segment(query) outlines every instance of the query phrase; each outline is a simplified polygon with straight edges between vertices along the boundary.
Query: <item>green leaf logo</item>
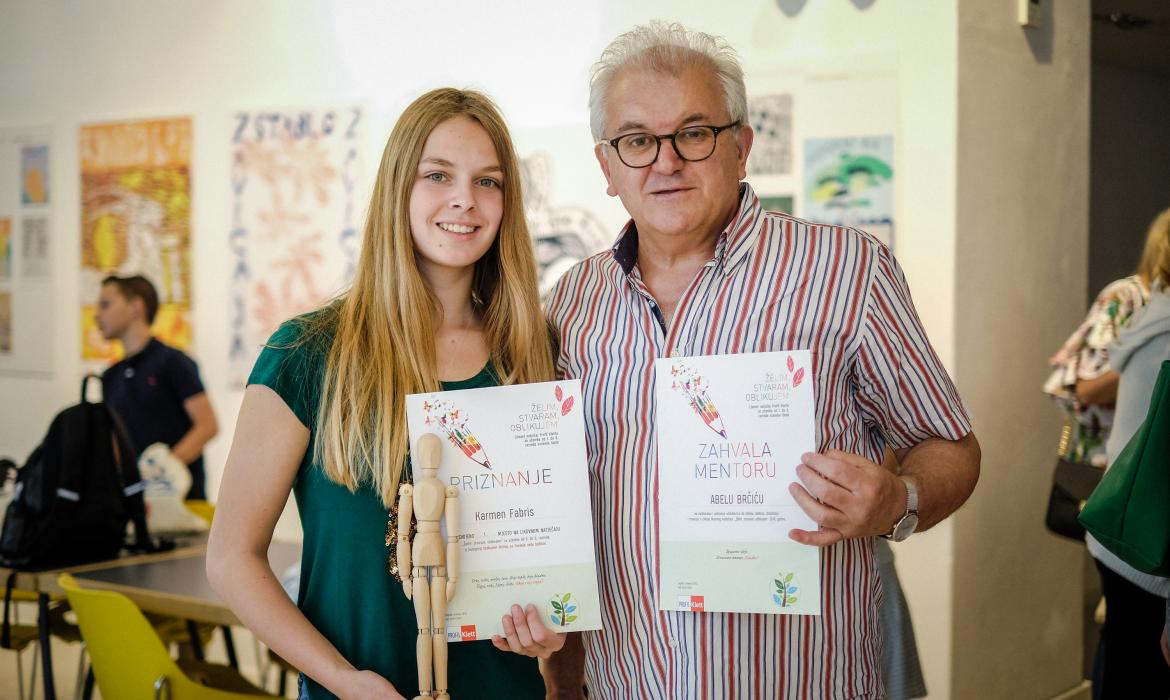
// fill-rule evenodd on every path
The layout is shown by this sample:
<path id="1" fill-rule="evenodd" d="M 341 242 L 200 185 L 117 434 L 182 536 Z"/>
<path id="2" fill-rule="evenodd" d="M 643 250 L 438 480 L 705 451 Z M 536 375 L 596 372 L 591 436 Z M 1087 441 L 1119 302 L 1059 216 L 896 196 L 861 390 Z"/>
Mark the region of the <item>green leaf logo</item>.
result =
<path id="1" fill-rule="evenodd" d="M 549 602 L 549 618 L 554 627 L 563 627 L 570 624 L 578 619 L 577 611 L 578 607 L 577 603 L 572 598 L 571 592 L 563 594 L 554 594 L 552 598 Z"/>
<path id="2" fill-rule="evenodd" d="M 774 589 L 772 596 L 773 601 L 781 608 L 787 608 L 793 606 L 798 600 L 796 595 L 799 590 L 799 586 L 793 572 L 781 572 L 773 579 Z"/>

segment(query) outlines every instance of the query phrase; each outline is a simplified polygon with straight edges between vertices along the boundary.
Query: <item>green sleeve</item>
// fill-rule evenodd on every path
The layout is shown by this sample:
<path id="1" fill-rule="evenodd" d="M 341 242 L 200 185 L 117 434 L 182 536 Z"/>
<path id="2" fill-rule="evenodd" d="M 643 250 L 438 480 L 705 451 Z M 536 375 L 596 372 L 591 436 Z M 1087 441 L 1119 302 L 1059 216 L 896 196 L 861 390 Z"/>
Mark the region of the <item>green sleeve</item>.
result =
<path id="1" fill-rule="evenodd" d="M 304 339 L 302 316 L 283 323 L 266 343 L 247 381 L 247 385 L 260 384 L 270 388 L 277 393 L 305 427 L 314 431 L 323 380 L 325 359 L 328 350 L 321 338 Z"/>

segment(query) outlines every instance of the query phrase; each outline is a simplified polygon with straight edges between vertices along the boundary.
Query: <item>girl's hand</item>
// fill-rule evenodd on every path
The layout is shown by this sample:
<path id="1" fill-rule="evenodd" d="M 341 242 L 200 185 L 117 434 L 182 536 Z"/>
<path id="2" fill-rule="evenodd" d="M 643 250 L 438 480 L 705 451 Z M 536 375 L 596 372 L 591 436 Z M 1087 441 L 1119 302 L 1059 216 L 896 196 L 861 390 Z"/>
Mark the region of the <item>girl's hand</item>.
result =
<path id="1" fill-rule="evenodd" d="M 518 605 L 512 605 L 511 615 L 505 615 L 502 619 L 505 636 L 493 635 L 492 644 L 501 651 L 509 651 L 526 656 L 547 659 L 565 645 L 566 633 L 555 633 L 545 626 L 535 605 L 529 604 L 524 610 Z"/>
<path id="2" fill-rule="evenodd" d="M 389 681 L 372 671 L 359 671 L 355 670 L 345 677 L 345 684 L 339 696 L 344 700 L 365 700 L 369 699 L 386 700 L 406 700 L 404 696 L 399 693 Z"/>

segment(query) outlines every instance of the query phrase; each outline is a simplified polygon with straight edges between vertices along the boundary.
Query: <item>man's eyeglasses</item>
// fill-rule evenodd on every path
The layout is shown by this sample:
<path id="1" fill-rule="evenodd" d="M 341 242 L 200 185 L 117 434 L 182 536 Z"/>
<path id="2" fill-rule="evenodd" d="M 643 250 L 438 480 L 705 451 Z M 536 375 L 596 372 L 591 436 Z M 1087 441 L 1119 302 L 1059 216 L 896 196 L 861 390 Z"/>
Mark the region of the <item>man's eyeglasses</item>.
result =
<path id="1" fill-rule="evenodd" d="M 669 140 L 676 153 L 681 159 L 692 162 L 702 161 L 710 157 L 715 149 L 718 135 L 722 132 L 740 125 L 738 120 L 723 126 L 701 125 L 691 125 L 681 128 L 672 134 L 658 135 L 647 133 L 630 133 L 603 142 L 615 148 L 621 161 L 627 166 L 633 168 L 643 168 L 652 165 L 659 157 L 662 140 Z"/>

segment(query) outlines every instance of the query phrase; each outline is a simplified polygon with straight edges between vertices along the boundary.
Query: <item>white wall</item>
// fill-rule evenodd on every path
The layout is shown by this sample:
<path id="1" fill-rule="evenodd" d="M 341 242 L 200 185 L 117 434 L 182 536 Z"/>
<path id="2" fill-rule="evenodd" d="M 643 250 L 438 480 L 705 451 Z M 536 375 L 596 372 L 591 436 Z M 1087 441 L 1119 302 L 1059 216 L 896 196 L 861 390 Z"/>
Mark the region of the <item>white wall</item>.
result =
<path id="1" fill-rule="evenodd" d="M 168 3 L 104 0 L 30 3 L 0 0 L 0 125 L 50 122 L 55 128 L 52 176 L 55 196 L 54 265 L 54 378 L 45 381 L 0 376 L 0 452 L 23 458 L 42 436 L 52 412 L 74 400 L 79 350 L 77 271 L 79 267 L 77 126 L 98 119 L 191 114 L 195 120 L 193 223 L 195 349 L 223 430 L 207 451 L 210 492 L 215 493 L 241 396 L 226 385 L 227 337 L 226 233 L 229 222 L 227 124 L 231 110 L 363 100 L 372 108 L 369 151 L 376 155 L 397 112 L 422 89 L 444 83 L 482 87 L 495 97 L 516 130 L 584 125 L 588 67 L 611 37 L 634 24 L 652 18 L 672 19 L 725 36 L 736 46 L 750 71 L 799 74 L 827 64 L 862 73 L 876 56 L 896 73 L 896 90 L 883 105 L 841 103 L 829 106 L 864 125 L 875 108 L 889 115 L 895 137 L 897 250 L 932 342 L 965 391 L 974 390 L 997 370 L 982 362 L 958 362 L 972 326 L 964 321 L 973 289 L 960 287 L 955 264 L 960 232 L 973 230 L 959 211 L 959 161 L 972 149 L 960 149 L 960 34 L 960 3 L 917 0 L 838 1 L 748 0 L 735 4 L 660 0 L 558 3 L 450 2 L 442 6 L 383 2 L 317 3 L 237 2 Z M 978 686 L 954 658 L 958 619 L 992 644 L 997 633 L 957 609 L 955 571 L 971 558 L 956 546 L 954 520 L 898 547 L 899 565 L 914 617 L 932 699 L 971 695 Z M 1005 0 L 998 0 L 1000 14 L 981 25 L 965 20 L 975 31 L 1018 32 Z M 1012 379 L 1027 392 L 1037 385 L 1044 366 L 1028 360 Z M 979 428 L 1000 406 L 983 399 L 973 404 Z M 1020 625 L 1040 624 L 1036 617 L 1021 609 Z M 1011 295 L 1016 280 L 1006 279 L 996 293 Z M 296 536 L 295 521 L 284 521 L 279 532 Z M 592 172 L 591 155 L 582 153 L 580 169 Z M 999 56 L 981 56 L 993 73 Z M 1009 336 L 993 354 L 1016 347 Z M 980 526 L 992 515 L 981 511 L 972 524 Z M 1002 670 L 1030 674 L 1009 661 Z M 604 186 L 595 173 L 580 182 Z M 1015 540 L 999 538 L 996 545 L 1010 549 Z"/>

